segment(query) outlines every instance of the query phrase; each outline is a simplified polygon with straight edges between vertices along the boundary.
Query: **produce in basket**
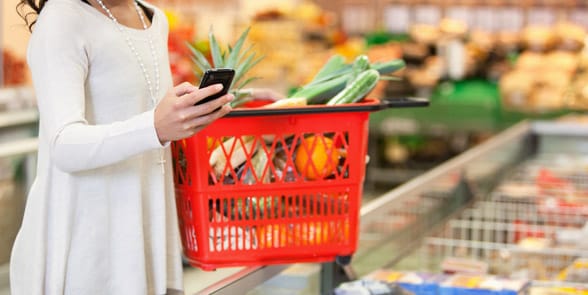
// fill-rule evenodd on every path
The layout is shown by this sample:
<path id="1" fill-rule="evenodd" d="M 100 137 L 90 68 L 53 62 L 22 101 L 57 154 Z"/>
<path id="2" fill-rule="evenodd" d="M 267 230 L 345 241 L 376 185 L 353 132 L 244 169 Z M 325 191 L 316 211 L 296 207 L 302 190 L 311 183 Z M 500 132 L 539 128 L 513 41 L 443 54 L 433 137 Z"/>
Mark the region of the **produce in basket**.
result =
<path id="1" fill-rule="evenodd" d="M 335 55 L 330 58 L 309 83 L 305 85 L 292 94 L 287 100 L 292 99 L 306 99 L 308 104 L 327 104 L 331 105 L 357 102 L 364 98 L 375 86 L 378 80 L 383 79 L 389 79 L 383 75 L 391 74 L 405 67 L 405 62 L 401 59 L 394 59 L 389 61 L 370 63 L 367 55 L 361 55 L 356 58 L 352 64 L 346 64 L 342 55 Z"/>
<path id="2" fill-rule="evenodd" d="M 322 135 L 313 135 L 302 139 L 302 143 L 296 148 L 295 157 L 295 161 L 296 169 L 307 179 L 313 180 L 330 176 L 335 171 L 339 161 L 339 153 L 331 139 Z"/>
<path id="3" fill-rule="evenodd" d="M 209 164 L 213 169 L 216 175 L 226 175 L 230 173 L 232 169 L 236 168 L 245 162 L 248 154 L 253 154 L 257 150 L 258 142 L 254 140 L 254 136 L 246 136 L 242 137 L 232 137 L 226 140 L 215 148 L 210 155 L 209 160 Z"/>
<path id="4" fill-rule="evenodd" d="M 337 223 L 322 221 L 286 224 L 269 224 L 260 226 L 256 230 L 257 237 L 256 241 L 260 249 L 271 248 L 279 248 L 295 246 L 322 245 L 336 243 L 349 238 L 349 228 L 348 223 L 341 224 Z"/>

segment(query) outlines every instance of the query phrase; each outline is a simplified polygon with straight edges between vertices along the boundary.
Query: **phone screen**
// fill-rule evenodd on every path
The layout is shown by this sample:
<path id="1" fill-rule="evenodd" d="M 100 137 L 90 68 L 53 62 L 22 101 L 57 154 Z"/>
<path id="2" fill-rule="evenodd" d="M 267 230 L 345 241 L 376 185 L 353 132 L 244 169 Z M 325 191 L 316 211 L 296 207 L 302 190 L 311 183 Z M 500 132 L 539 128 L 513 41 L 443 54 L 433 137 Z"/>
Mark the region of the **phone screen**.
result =
<path id="1" fill-rule="evenodd" d="M 218 93 L 205 98 L 196 103 L 196 105 L 202 104 L 211 101 L 220 97 L 228 93 L 235 73 L 236 72 L 232 69 L 217 68 L 219 69 L 210 69 L 205 72 L 201 80 L 199 88 L 203 88 L 215 84 L 223 84 L 223 89 Z"/>

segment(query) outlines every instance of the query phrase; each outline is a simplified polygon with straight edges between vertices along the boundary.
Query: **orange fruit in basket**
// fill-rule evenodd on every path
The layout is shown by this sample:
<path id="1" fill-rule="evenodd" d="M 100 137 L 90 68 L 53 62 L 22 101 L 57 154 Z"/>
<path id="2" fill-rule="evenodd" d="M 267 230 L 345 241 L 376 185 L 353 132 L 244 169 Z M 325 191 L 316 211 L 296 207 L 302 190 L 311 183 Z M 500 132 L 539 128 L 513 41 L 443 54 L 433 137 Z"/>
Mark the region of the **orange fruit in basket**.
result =
<path id="1" fill-rule="evenodd" d="M 320 135 L 314 135 L 302 139 L 301 143 L 297 148 L 295 152 L 295 165 L 298 172 L 302 174 L 305 178 L 313 180 L 330 176 L 335 170 L 338 164 L 340 154 L 335 146 L 333 140 L 327 137 Z"/>
<path id="2" fill-rule="evenodd" d="M 292 227 L 290 225 L 282 224 L 270 224 L 259 226 L 257 230 L 257 242 L 260 249 L 275 248 L 280 248 L 295 244 L 294 243 L 294 239 Z"/>
<path id="3" fill-rule="evenodd" d="M 298 224 L 293 228 L 295 241 L 304 246 L 331 244 L 340 245 L 345 244 L 349 242 L 349 222 L 320 221 L 303 224 Z"/>

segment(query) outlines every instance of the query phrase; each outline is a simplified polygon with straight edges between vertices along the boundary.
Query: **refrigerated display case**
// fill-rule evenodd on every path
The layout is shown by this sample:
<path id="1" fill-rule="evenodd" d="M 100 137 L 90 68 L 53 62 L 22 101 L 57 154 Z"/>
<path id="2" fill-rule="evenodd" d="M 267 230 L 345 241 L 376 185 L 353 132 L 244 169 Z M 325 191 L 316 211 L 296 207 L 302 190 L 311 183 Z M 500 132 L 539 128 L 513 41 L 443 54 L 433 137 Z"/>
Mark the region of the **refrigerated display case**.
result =
<path id="1" fill-rule="evenodd" d="M 461 272 L 468 272 L 482 276 L 492 275 L 517 280 L 529 280 L 533 292 L 575 292 L 588 292 L 587 270 L 582 259 L 588 257 L 588 184 L 588 127 L 577 120 L 557 121 L 525 121 L 510 128 L 484 143 L 386 194 L 363 207 L 361 213 L 361 228 L 359 248 L 350 266 L 359 277 L 371 277 L 378 270 L 388 269 L 435 274 Z M 570 276 L 570 270 L 576 271 Z"/>

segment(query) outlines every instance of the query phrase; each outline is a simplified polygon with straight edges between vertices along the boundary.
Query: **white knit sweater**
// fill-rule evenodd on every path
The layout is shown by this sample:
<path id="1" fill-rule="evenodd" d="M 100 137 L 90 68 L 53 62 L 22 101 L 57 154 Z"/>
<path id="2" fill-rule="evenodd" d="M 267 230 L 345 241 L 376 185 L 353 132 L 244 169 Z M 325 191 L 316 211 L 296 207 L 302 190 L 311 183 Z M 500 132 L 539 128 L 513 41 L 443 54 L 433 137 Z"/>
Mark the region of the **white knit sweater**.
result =
<path id="1" fill-rule="evenodd" d="M 49 0 L 39 17 L 29 44 L 28 58 L 38 102 L 40 118 L 37 177 L 29 193 L 23 223 L 15 243 L 11 260 L 11 287 L 13 295 L 58 294 L 108 295 L 121 294 L 130 295 L 165 294 L 167 289 L 183 289 L 179 240 L 171 174 L 171 161 L 168 148 L 161 146 L 154 129 L 154 112 L 146 82 L 138 62 L 116 25 L 104 14 L 79 0 Z M 164 13 L 152 6 L 143 4 L 155 11 L 152 26 L 146 30 L 127 29 L 150 74 L 151 80 L 155 77 L 150 49 L 147 41 L 149 34 L 153 35 L 161 72 L 159 100 L 172 85 L 166 45 L 168 28 Z M 162 147 L 167 159 L 164 176 L 158 163 Z"/>

